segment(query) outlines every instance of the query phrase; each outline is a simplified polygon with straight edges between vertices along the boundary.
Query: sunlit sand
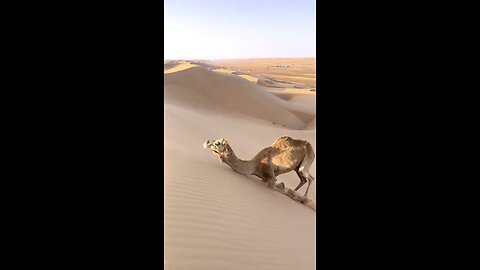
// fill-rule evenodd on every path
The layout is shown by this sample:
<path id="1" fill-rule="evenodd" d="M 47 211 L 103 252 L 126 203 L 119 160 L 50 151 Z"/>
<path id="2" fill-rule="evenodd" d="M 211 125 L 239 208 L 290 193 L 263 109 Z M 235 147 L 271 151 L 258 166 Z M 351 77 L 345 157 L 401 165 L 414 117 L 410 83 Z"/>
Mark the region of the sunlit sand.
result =
<path id="1" fill-rule="evenodd" d="M 296 61 L 258 60 L 242 62 L 239 69 L 227 66 L 181 61 L 166 63 L 164 69 L 165 84 L 164 89 L 164 142 L 165 172 L 164 179 L 165 269 L 314 269 L 316 248 L 315 237 L 315 211 L 308 207 L 266 187 L 258 178 L 245 176 L 235 172 L 202 146 L 206 139 L 225 138 L 240 159 L 249 160 L 262 149 L 283 135 L 309 141 L 316 151 L 316 92 L 310 90 L 315 88 L 315 72 L 313 67 L 306 67 L 315 60 L 300 59 Z M 278 176 L 278 181 L 293 189 L 300 183 L 295 171 Z M 265 67 L 277 62 L 291 64 L 293 69 L 286 71 L 271 71 Z M 316 180 L 309 187 L 308 198 L 316 202 Z M 317 178 L 316 159 L 310 169 L 311 176 Z M 306 184 L 297 192 L 304 194 Z"/>

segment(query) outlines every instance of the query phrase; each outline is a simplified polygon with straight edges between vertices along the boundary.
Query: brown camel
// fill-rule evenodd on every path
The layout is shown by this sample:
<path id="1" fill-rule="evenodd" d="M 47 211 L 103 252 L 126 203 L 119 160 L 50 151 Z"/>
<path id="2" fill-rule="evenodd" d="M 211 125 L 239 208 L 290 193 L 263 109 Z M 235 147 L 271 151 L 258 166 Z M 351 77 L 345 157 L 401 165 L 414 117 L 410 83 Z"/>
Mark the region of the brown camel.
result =
<path id="1" fill-rule="evenodd" d="M 296 192 L 299 189 L 308 181 L 308 185 L 304 196 L 306 197 L 311 183 L 314 179 L 309 172 L 310 167 L 315 157 L 314 151 L 310 143 L 306 141 L 293 139 L 287 136 L 283 136 L 278 139 L 271 145 L 263 149 L 252 159 L 248 161 L 241 160 L 237 158 L 229 144 L 225 139 L 213 140 L 208 140 L 203 144 L 204 148 L 209 148 L 220 158 L 221 162 L 225 163 L 238 173 L 245 175 L 254 175 L 262 179 L 263 182 L 266 182 L 269 188 L 274 189 L 274 185 L 281 190 L 285 190 L 284 194 L 288 195 L 292 195 L 291 190 L 287 191 L 283 182 L 279 184 L 275 185 L 276 180 L 276 176 L 295 170 L 301 181 L 295 189 Z"/>

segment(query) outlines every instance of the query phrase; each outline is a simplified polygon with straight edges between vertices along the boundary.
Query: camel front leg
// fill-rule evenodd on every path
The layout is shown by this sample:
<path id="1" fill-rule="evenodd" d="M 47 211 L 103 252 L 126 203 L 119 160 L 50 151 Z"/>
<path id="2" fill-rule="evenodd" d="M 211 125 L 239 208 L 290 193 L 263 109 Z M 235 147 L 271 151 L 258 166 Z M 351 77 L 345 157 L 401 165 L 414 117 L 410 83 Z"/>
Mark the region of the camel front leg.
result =
<path id="1" fill-rule="evenodd" d="M 311 182 L 315 179 L 310 175 L 308 175 L 308 185 L 304 195 L 304 197 L 307 197 L 307 195 Z"/>
<path id="2" fill-rule="evenodd" d="M 277 180 L 275 177 L 270 177 L 272 178 L 267 179 L 267 186 L 271 189 L 273 190 L 275 186 L 278 190 L 283 191 L 285 190 L 285 184 L 283 182 L 275 184 Z"/>
<path id="3" fill-rule="evenodd" d="M 276 179 L 275 177 L 268 177 L 266 183 L 267 181 L 267 187 L 273 190 L 275 185 Z"/>
<path id="4" fill-rule="evenodd" d="M 267 184 L 267 188 L 268 187 L 273 190 L 275 186 L 275 183 L 277 180 L 272 166 L 267 166 L 269 167 L 266 167 L 263 175 L 266 180 Z"/>
<path id="5" fill-rule="evenodd" d="M 279 190 L 284 191 L 285 187 L 285 185 L 282 181 L 281 183 L 279 183 L 275 185 Z"/>

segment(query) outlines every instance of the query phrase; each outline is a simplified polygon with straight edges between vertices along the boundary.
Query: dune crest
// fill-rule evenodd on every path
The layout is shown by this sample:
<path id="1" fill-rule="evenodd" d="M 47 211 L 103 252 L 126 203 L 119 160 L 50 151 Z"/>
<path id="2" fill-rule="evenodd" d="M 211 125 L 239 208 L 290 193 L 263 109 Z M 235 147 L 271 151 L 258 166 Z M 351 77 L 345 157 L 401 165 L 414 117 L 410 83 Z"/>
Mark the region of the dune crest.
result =
<path id="1" fill-rule="evenodd" d="M 174 62 L 170 64 L 170 66 L 166 69 L 164 69 L 164 74 L 167 74 L 176 72 L 188 69 L 193 67 L 197 67 L 198 65 L 192 63 L 187 61 L 179 61 L 181 62 L 174 61 Z"/>

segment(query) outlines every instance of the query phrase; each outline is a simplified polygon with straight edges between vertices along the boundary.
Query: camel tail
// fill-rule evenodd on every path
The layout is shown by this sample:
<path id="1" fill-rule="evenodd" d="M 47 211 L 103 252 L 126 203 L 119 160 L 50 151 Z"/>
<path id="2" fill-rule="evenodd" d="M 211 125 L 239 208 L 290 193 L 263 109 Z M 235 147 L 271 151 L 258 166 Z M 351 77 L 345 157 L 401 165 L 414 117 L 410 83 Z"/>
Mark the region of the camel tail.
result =
<path id="1" fill-rule="evenodd" d="M 310 160 L 310 162 L 313 163 L 313 161 L 315 158 L 315 153 L 313 148 L 309 142 L 308 141 L 306 146 L 307 152 L 305 158 L 311 159 Z M 308 179 L 311 181 L 312 181 L 316 180 L 310 175 L 308 175 Z"/>

